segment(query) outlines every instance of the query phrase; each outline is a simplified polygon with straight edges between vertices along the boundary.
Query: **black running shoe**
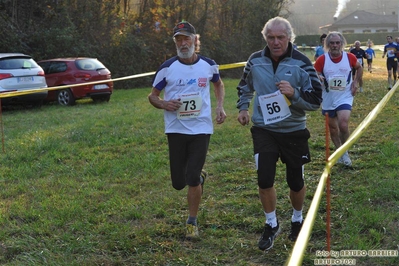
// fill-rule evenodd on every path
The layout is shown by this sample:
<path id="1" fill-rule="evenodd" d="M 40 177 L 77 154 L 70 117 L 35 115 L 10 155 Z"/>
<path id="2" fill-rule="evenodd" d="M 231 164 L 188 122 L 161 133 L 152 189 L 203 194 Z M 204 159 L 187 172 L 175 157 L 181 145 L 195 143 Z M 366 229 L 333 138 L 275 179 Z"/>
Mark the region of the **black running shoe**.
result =
<path id="1" fill-rule="evenodd" d="M 291 241 L 296 241 L 297 238 L 302 227 L 303 223 L 303 221 L 301 222 L 291 222 L 291 231 L 288 237 Z"/>
<path id="2" fill-rule="evenodd" d="M 272 248 L 274 243 L 274 239 L 276 238 L 280 231 L 279 223 L 277 221 L 277 226 L 273 228 L 268 224 L 265 224 L 264 231 L 258 243 L 259 250 L 266 251 Z"/>

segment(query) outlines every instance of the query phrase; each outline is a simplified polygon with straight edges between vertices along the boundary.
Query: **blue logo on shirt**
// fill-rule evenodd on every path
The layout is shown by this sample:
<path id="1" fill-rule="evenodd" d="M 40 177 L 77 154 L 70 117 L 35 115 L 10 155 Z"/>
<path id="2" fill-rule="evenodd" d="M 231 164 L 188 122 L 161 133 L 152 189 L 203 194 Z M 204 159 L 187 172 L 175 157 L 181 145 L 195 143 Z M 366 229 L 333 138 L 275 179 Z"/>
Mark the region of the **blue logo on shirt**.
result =
<path id="1" fill-rule="evenodd" d="M 192 79 L 186 83 L 189 85 L 194 84 L 196 84 L 196 79 Z"/>

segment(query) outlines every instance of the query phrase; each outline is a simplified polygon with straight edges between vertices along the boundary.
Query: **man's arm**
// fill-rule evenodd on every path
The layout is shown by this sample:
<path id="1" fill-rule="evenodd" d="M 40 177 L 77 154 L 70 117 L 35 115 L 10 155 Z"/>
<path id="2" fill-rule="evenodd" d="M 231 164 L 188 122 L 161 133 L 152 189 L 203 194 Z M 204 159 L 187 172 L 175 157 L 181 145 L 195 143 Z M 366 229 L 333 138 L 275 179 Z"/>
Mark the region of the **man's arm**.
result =
<path id="1" fill-rule="evenodd" d="M 160 98 L 161 91 L 156 88 L 153 87 L 151 92 L 148 96 L 149 102 L 155 107 L 159 109 L 164 109 L 167 111 L 175 111 L 179 109 L 182 103 L 178 100 L 174 100 L 166 101 Z"/>
<path id="2" fill-rule="evenodd" d="M 237 102 L 237 107 L 239 110 L 239 114 L 237 118 L 238 122 L 242 125 L 244 126 L 249 124 L 250 120 L 250 115 L 248 109 L 254 93 L 248 86 L 246 82 L 246 77 L 250 70 L 250 66 L 247 61 L 247 63 L 244 69 L 244 72 L 239 83 L 237 87 L 237 93 L 239 98 Z"/>
<path id="3" fill-rule="evenodd" d="M 214 84 L 214 88 L 215 96 L 217 101 L 216 114 L 216 120 L 217 124 L 219 124 L 223 123 L 226 117 L 226 114 L 224 110 L 224 104 L 225 90 L 223 81 L 219 78 L 220 79 L 216 82 L 212 84 Z"/>
<path id="4" fill-rule="evenodd" d="M 322 86 L 316 68 L 312 63 L 307 60 L 303 60 L 305 64 L 300 68 L 304 69 L 307 74 L 303 74 L 301 77 L 301 83 L 302 83 L 301 87 L 295 90 L 299 93 L 295 93 L 291 98 L 293 104 L 297 105 L 304 110 L 308 110 L 310 111 L 318 109 L 321 103 L 322 99 Z M 322 55 L 316 60 L 315 65 L 322 69 L 321 63 L 322 61 L 324 66 L 325 55 Z"/>
<path id="5" fill-rule="evenodd" d="M 358 62 L 356 62 L 356 66 L 355 64 L 354 69 L 356 69 L 356 73 L 353 81 L 351 85 L 351 89 L 352 95 L 355 95 L 358 87 L 359 82 L 362 78 L 363 74 L 363 69 L 360 63 Z"/>
<path id="6" fill-rule="evenodd" d="M 160 97 L 160 91 L 158 89 L 154 88 L 152 88 L 152 90 L 150 94 L 148 96 L 149 102 L 155 107 L 159 109 L 164 109 L 164 99 L 163 101 Z"/>
<path id="7" fill-rule="evenodd" d="M 382 57 L 383 58 L 384 58 L 387 52 L 386 46 L 385 48 L 384 46 L 384 51 Z"/>

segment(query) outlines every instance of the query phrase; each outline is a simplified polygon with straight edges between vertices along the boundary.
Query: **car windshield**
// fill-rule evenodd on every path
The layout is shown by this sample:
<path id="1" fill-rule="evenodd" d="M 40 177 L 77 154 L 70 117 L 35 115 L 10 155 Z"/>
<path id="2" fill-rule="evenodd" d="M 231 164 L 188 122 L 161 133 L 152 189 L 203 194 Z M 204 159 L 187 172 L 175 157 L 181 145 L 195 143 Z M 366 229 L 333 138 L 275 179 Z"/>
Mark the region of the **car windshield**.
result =
<path id="1" fill-rule="evenodd" d="M 33 59 L 29 58 L 5 58 L 0 60 L 0 69 L 24 69 L 37 68 L 38 66 Z"/>
<path id="2" fill-rule="evenodd" d="M 87 59 L 85 59 L 77 60 L 76 63 L 77 68 L 81 70 L 96 70 L 105 69 L 105 66 L 99 61 L 95 59 L 89 58 Z"/>

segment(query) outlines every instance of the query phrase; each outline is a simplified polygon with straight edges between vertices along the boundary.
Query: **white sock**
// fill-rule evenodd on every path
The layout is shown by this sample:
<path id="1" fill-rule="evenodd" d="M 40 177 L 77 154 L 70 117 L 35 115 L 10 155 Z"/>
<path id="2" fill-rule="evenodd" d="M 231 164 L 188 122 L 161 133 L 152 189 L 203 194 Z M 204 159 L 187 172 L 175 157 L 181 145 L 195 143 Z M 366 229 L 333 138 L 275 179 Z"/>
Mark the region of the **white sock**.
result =
<path id="1" fill-rule="evenodd" d="M 276 212 L 275 210 L 269 213 L 263 212 L 265 213 L 266 221 L 265 223 L 270 225 L 273 228 L 277 226 L 277 221 Z"/>
<path id="2" fill-rule="evenodd" d="M 302 210 L 296 210 L 293 208 L 292 222 L 302 222 L 303 219 Z"/>

